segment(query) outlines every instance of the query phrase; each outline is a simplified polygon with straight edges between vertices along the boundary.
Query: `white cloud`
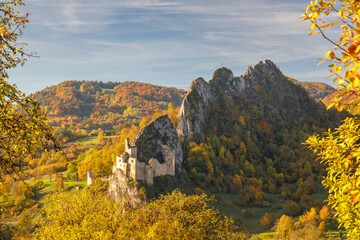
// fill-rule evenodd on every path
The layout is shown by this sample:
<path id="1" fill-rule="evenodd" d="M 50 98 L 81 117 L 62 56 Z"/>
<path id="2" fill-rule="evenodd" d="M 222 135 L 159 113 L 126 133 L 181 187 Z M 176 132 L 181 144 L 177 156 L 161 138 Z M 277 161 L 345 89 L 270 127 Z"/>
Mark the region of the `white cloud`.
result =
<path id="1" fill-rule="evenodd" d="M 314 59 L 323 55 L 329 47 L 319 36 L 305 37 L 309 32 L 307 23 L 300 20 L 301 13 L 305 6 L 291 1 L 255 0 L 251 1 L 239 0 L 209 0 L 205 2 L 201 0 L 164 1 L 160 0 L 62 0 L 58 1 L 48 0 L 30 0 L 28 4 L 30 14 L 30 24 L 26 31 L 24 42 L 30 43 L 28 48 L 42 56 L 39 60 L 32 60 L 31 67 L 22 69 L 17 76 L 25 75 L 28 80 L 32 74 L 34 79 L 47 77 L 40 74 L 49 74 L 37 69 L 51 69 L 55 79 L 96 76 L 99 81 L 102 75 L 108 81 L 118 75 L 130 80 L 139 80 L 141 76 L 149 77 L 146 81 L 156 80 L 156 76 L 173 82 L 177 79 L 184 79 L 177 75 L 189 77 L 189 81 L 200 75 L 196 73 L 212 72 L 222 62 L 228 66 L 246 66 L 264 59 L 271 59 L 278 64 L 306 59 Z"/>

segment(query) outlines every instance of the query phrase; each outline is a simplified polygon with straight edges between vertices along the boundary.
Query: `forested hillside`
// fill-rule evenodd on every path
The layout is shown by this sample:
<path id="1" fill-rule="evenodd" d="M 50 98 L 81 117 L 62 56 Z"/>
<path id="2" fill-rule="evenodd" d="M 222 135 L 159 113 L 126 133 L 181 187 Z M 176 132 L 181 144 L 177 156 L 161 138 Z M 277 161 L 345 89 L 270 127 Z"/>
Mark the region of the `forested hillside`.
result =
<path id="1" fill-rule="evenodd" d="M 323 99 L 322 98 L 322 102 L 328 106 L 329 105 L 334 101 L 331 101 L 335 98 L 342 98 L 343 106 L 347 111 L 354 115 L 356 115 L 360 114 L 360 109 L 358 101 L 353 102 L 351 102 L 355 100 L 357 96 L 355 95 L 346 95 L 338 91 L 336 91 L 328 95 Z"/>
<path id="2" fill-rule="evenodd" d="M 308 92 L 309 96 L 317 100 L 317 101 L 321 101 L 327 106 L 329 106 L 332 102 L 333 104 L 333 99 L 342 97 L 343 106 L 345 110 L 354 115 L 356 115 L 360 113 L 360 107 L 356 103 L 348 104 L 353 101 L 356 97 L 355 95 L 346 95 L 332 87 L 327 84 L 318 82 L 304 82 L 298 81 L 290 77 L 289 76 L 289 80 L 301 86 Z"/>
<path id="3" fill-rule="evenodd" d="M 33 94 L 32 98 L 39 102 L 42 108 L 47 112 L 47 116 L 56 137 L 61 142 L 61 146 L 64 153 L 39 150 L 35 155 L 26 157 L 22 166 L 22 170 L 29 177 L 37 177 L 47 174 L 53 174 L 67 170 L 71 179 L 84 179 L 86 171 L 92 170 L 96 176 L 107 175 L 111 173 L 112 166 L 116 155 L 120 155 L 124 148 L 123 142 L 126 137 L 135 137 L 139 130 L 155 116 L 165 113 L 175 122 L 176 114 L 175 106 L 179 107 L 186 92 L 180 89 L 157 86 L 145 83 L 135 82 L 126 82 L 120 83 L 89 81 L 66 81 Z"/>
<path id="4" fill-rule="evenodd" d="M 23 170 L 28 176 L 39 178 L 59 172 L 69 181 L 86 180 L 86 171 L 92 171 L 97 178 L 111 174 L 115 158 L 124 151 L 124 138 L 134 139 L 142 127 L 158 116 L 167 114 L 179 132 L 183 137 L 184 119 L 194 128 L 189 130 L 183 141 L 184 160 L 183 167 L 192 181 L 190 192 L 216 194 L 217 201 L 216 206 L 226 213 L 242 222 L 253 231 L 258 231 L 258 220 L 263 219 L 261 225 L 272 226 L 279 214 L 298 215 L 311 207 L 320 207 L 325 196 L 321 196 L 322 189 L 318 183 L 324 173 L 324 169 L 315 159 L 311 152 L 302 144 L 310 134 L 322 132 L 337 125 L 346 114 L 333 110 L 327 111 L 325 105 L 310 98 L 308 94 L 318 99 L 334 91 L 326 85 L 310 83 L 303 84 L 285 76 L 269 61 L 264 66 L 260 64 L 250 68 L 244 76 L 234 77 L 230 70 L 223 68 L 216 71 L 211 81 L 207 83 L 202 79 L 198 79 L 192 84 L 180 111 L 180 106 L 186 91 L 134 82 L 112 83 L 81 81 L 67 81 L 34 94 L 33 98 L 40 102 L 57 134 L 62 141 L 67 158 L 59 152 L 39 151 L 34 158 L 28 157 L 24 162 Z M 6 208 L 6 216 L 15 217 L 28 209 L 34 211 L 39 207 L 33 197 L 29 197 L 25 189 L 17 187 L 16 193 L 9 189 L 8 194 L 15 194 L 17 201 L 10 201 Z M 155 192 L 168 190 L 177 185 L 170 182 L 163 186 L 155 186 Z M 18 186 L 10 178 L 5 186 Z M 89 144 L 83 139 L 91 139 L 97 144 Z"/>
<path id="5" fill-rule="evenodd" d="M 34 94 L 33 98 L 41 104 L 48 116 L 51 125 L 55 127 L 57 137 L 66 142 L 87 136 L 98 136 L 99 133 L 107 135 L 113 135 L 124 127 L 130 126 L 149 114 L 156 109 L 167 109 L 170 102 L 176 107 L 180 105 L 186 92 L 180 89 L 157 86 L 145 83 L 135 82 L 125 82 L 121 83 L 117 82 L 79 81 L 65 81 L 58 85 L 52 86 Z"/>
<path id="6" fill-rule="evenodd" d="M 294 83 L 301 86 L 306 90 L 310 97 L 311 97 L 317 100 L 322 100 L 327 96 L 332 93 L 336 92 L 336 89 L 325 83 L 317 82 L 306 82 L 298 81 L 292 78 L 293 77 L 288 77 L 289 80 Z"/>
<path id="7" fill-rule="evenodd" d="M 318 184 L 325 171 L 324 167 L 319 164 L 310 150 L 302 144 L 310 135 L 323 132 L 330 128 L 335 128 L 348 113 L 331 110 L 327 110 L 325 105 L 312 99 L 301 86 L 289 81 L 271 61 L 266 61 L 249 68 L 243 76 L 235 77 L 229 69 L 223 68 L 216 70 L 209 84 L 199 77 L 192 84 L 181 108 L 178 130 L 184 141 L 184 165 L 191 179 L 197 184 L 198 190 L 224 195 L 231 199 L 226 204 L 231 205 L 233 210 L 229 213 L 236 215 L 236 205 L 242 208 L 252 206 L 264 207 L 263 212 L 278 212 L 280 206 L 282 213 L 293 216 L 299 215 L 303 211 L 315 206 L 319 207 L 322 203 L 317 194 L 323 190 Z"/>

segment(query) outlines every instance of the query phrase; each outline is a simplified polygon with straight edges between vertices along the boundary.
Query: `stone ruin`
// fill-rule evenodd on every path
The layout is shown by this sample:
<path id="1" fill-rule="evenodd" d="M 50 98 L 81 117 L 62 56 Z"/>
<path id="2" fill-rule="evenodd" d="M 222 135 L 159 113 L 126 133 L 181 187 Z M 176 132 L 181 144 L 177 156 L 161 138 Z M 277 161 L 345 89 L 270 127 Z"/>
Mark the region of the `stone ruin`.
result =
<path id="1" fill-rule="evenodd" d="M 164 115 L 155 119 L 143 128 L 139 133 L 131 146 L 129 139 L 125 139 L 125 151 L 121 156 L 117 156 L 115 165 L 113 167 L 113 174 L 110 178 L 109 183 L 109 191 L 111 198 L 120 203 L 128 202 L 133 207 L 141 202 L 143 197 L 140 193 L 138 189 L 128 184 L 130 179 L 144 181 L 149 185 L 153 185 L 155 177 L 166 175 L 174 176 L 176 173 L 176 165 L 181 166 L 183 158 L 179 137 L 176 130 L 168 116 Z"/>
<path id="2" fill-rule="evenodd" d="M 137 154 L 137 146 L 130 146 L 128 137 L 125 141 L 125 152 L 121 156 L 117 156 L 115 165 L 113 167 L 113 174 L 116 174 L 117 171 L 121 171 L 122 174 L 126 177 L 130 177 L 135 180 L 144 180 L 147 184 L 152 185 L 154 177 L 165 175 L 175 175 L 175 158 L 174 149 L 165 145 L 160 145 L 163 153 L 164 161 L 165 162 L 161 163 L 155 158 L 150 158 L 147 162 L 143 162 L 139 161 Z"/>
<path id="3" fill-rule="evenodd" d="M 92 172 L 88 171 L 87 174 L 87 185 L 93 184 L 92 183 L 95 179 L 95 178 Z"/>

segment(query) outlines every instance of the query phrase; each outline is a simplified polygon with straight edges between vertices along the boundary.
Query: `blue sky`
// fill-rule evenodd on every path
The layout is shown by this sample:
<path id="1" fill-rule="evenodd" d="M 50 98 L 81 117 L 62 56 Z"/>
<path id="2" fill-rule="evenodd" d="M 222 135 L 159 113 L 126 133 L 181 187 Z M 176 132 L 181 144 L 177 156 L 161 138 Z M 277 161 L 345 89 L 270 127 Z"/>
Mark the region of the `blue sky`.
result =
<path id="1" fill-rule="evenodd" d="M 161 85 L 187 89 L 193 79 L 201 76 L 208 80 L 214 71 L 222 65 L 232 70 L 235 75 L 242 75 L 249 65 L 254 65 L 261 60 L 271 59 L 284 73 L 302 81 L 320 81 L 325 82 L 328 71 L 325 63 L 318 67 L 315 59 L 324 56 L 330 45 L 319 36 L 306 37 L 309 31 L 309 23 L 301 21 L 300 17 L 309 1 L 301 0 L 225 0 L 181 0 L 177 1 L 161 0 L 29 0 L 23 10 L 30 13 L 30 21 L 20 41 L 28 43 L 27 52 L 36 51 L 40 57 L 29 59 L 25 66 L 16 68 L 10 72 L 10 82 L 15 84 L 27 94 L 32 93 L 65 80 L 132 81 L 138 81 Z"/>

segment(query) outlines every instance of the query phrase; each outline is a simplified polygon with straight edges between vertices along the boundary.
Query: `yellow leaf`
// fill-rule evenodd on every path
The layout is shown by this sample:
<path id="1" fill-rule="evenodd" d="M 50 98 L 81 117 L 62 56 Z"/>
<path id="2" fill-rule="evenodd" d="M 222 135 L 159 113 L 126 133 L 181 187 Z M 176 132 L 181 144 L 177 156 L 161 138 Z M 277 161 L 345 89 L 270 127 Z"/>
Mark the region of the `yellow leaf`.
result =
<path id="1" fill-rule="evenodd" d="M 320 64 L 325 62 L 326 61 L 321 61 L 316 65 L 320 65 Z"/>
<path id="2" fill-rule="evenodd" d="M 351 63 L 348 63 L 344 65 L 344 68 L 349 68 L 347 67 L 351 66 Z"/>
<path id="3" fill-rule="evenodd" d="M 341 11 L 341 16 L 345 21 L 347 18 L 347 17 L 345 13 L 346 12 Z"/>
<path id="4" fill-rule="evenodd" d="M 335 55 L 332 50 L 330 50 L 326 53 L 326 57 L 327 57 L 331 56 L 329 57 L 333 59 L 335 56 Z M 329 67 L 330 67 L 330 66 L 329 65 Z"/>
<path id="5" fill-rule="evenodd" d="M 314 25 L 313 23 L 310 27 L 311 30 L 315 29 L 316 27 L 315 23 Z"/>
<path id="6" fill-rule="evenodd" d="M 335 103 L 332 103 L 328 105 L 327 108 L 328 109 L 329 109 L 335 105 Z"/>
<path id="7" fill-rule="evenodd" d="M 334 70 L 338 75 L 341 71 L 341 66 L 337 66 L 339 67 L 334 68 Z"/>
<path id="8" fill-rule="evenodd" d="M 353 87 L 354 88 L 358 86 L 359 84 L 359 78 L 355 78 L 352 85 Z"/>
<path id="9" fill-rule="evenodd" d="M 340 78 L 342 79 L 339 79 L 338 84 L 339 85 L 345 84 L 344 83 L 344 79 Z"/>
<path id="10" fill-rule="evenodd" d="M 310 36 L 319 32 L 320 31 L 316 31 L 312 32 L 309 34 L 307 35 Z"/>

